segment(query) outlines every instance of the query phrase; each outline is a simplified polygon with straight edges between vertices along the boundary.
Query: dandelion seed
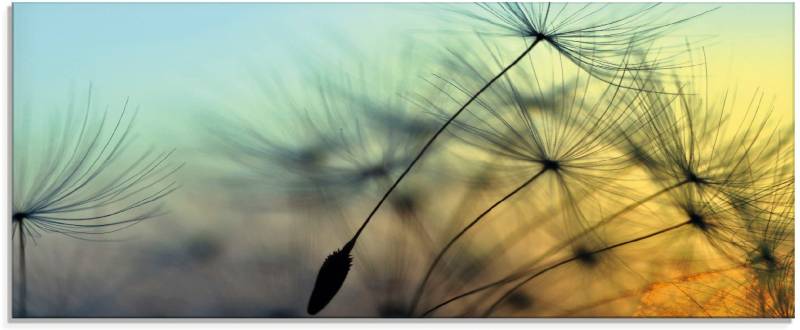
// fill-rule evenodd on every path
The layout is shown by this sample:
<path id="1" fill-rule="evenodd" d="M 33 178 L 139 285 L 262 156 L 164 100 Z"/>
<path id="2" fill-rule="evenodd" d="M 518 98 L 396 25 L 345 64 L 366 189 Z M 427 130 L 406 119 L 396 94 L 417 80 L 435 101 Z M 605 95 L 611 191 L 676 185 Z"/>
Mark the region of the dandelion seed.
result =
<path id="1" fill-rule="evenodd" d="M 759 189 L 765 180 L 770 180 L 781 169 L 768 166 L 768 159 L 786 150 L 788 132 L 782 127 L 773 123 L 771 116 L 774 107 L 766 101 L 763 91 L 757 91 L 745 102 L 737 102 L 736 93 L 725 92 L 717 99 L 710 99 L 707 85 L 703 92 L 686 83 L 682 83 L 680 89 L 685 92 L 671 96 L 650 93 L 636 95 L 643 98 L 637 108 L 643 112 L 634 118 L 636 123 L 627 139 L 636 145 L 630 147 L 633 153 L 646 155 L 636 157 L 657 182 L 676 182 L 680 185 L 692 185 L 700 189 L 706 188 L 719 190 L 735 203 L 745 203 L 740 189 Z M 735 120 L 731 118 L 733 113 L 742 118 Z M 641 86 L 654 83 L 639 81 Z M 787 166 L 784 156 L 780 166 Z M 624 126 L 623 130 L 632 126 Z"/>
<path id="2" fill-rule="evenodd" d="M 733 199 L 743 200 L 745 205 L 764 200 L 765 196 L 770 195 L 770 187 L 780 187 L 786 179 L 775 168 L 763 165 L 774 163 L 766 160 L 773 156 L 775 150 L 785 150 L 786 139 L 782 138 L 782 130 L 768 126 L 765 119 L 755 120 L 760 106 L 759 98 L 755 98 L 747 107 L 746 118 L 754 118 L 743 123 L 736 123 L 733 133 L 726 135 L 719 133 L 726 126 L 716 125 L 725 121 L 713 122 L 695 120 L 700 112 L 711 117 L 710 107 L 701 108 L 707 111 L 699 111 L 701 102 L 689 101 L 693 96 L 683 94 L 675 98 L 684 99 L 672 108 L 668 106 L 646 107 L 646 115 L 642 117 L 631 116 L 626 118 L 646 118 L 644 128 L 628 129 L 649 139 L 649 150 L 645 157 L 630 157 L 635 160 L 648 159 L 641 163 L 654 173 L 655 182 L 676 182 L 604 219 L 577 236 L 582 236 L 626 212 L 660 195 L 669 193 L 680 202 L 676 205 L 684 211 L 687 221 L 681 225 L 690 225 L 705 236 L 708 242 L 720 252 L 733 258 L 730 247 L 743 249 L 742 242 L 736 241 L 743 231 L 738 218 L 729 214 L 736 208 L 741 209 L 741 202 L 731 203 Z M 455 300 L 510 282 L 518 277 L 510 276 L 503 279 L 456 296 L 428 310 L 425 315 Z M 649 99 L 673 98 L 664 94 L 640 93 L 631 96 Z M 743 191 L 762 191 L 751 195 L 742 199 Z M 567 260 L 585 260 L 585 252 Z M 563 248 L 566 244 L 555 246 L 543 255 Z M 770 185 L 762 183 L 770 178 L 779 182 Z M 626 141 L 630 142 L 630 135 L 619 135 Z M 676 110 L 685 115 L 671 116 Z M 521 268 L 534 267 L 536 261 Z M 522 281 L 512 291 L 528 281 Z M 491 313 L 495 307 L 491 307 L 487 313 Z M 630 109 L 640 109 L 636 106 Z"/>
<path id="3" fill-rule="evenodd" d="M 577 34 L 581 35 L 592 34 L 599 36 L 605 34 L 604 29 L 611 27 L 618 31 L 612 31 L 620 38 L 628 39 L 638 33 L 652 32 L 679 23 L 675 22 L 655 27 L 646 25 L 634 26 L 626 26 L 627 22 L 618 20 L 585 27 L 580 30 L 559 30 L 563 22 L 571 22 L 569 18 L 565 21 L 560 21 L 556 19 L 550 20 L 549 4 L 544 13 L 539 13 L 540 21 L 532 22 L 523 11 L 521 16 L 519 11 L 511 11 L 513 15 L 509 16 L 496 15 L 498 20 L 511 19 L 529 28 L 523 37 L 533 37 L 534 39 L 529 46 L 511 62 L 489 80 L 479 89 L 470 95 L 468 100 L 457 109 L 423 145 L 394 181 L 369 213 L 350 241 L 355 242 L 383 203 L 435 141 L 451 123 L 485 91 L 530 53 L 539 42 L 545 41 L 556 47 L 565 50 L 563 54 L 581 54 L 576 50 L 568 49 L 579 44 L 560 43 L 560 40 L 569 40 Z M 632 46 L 637 46 L 637 40 L 625 40 L 624 46 L 616 45 L 628 53 Z M 593 67 L 595 63 L 587 63 L 579 57 L 572 57 L 582 67 Z M 620 70 L 616 70 L 612 76 L 616 77 Z M 573 42 L 582 42 L 572 38 Z M 603 62 L 599 65 L 608 65 Z M 553 16 L 558 17 L 559 13 Z M 585 43 L 580 46 L 585 47 Z M 619 31 L 626 28 L 627 30 Z"/>
<path id="4" fill-rule="evenodd" d="M 261 124 L 256 119 L 223 120 L 224 124 L 213 127 L 231 158 L 250 171 L 261 187 L 264 181 L 282 194 L 288 194 L 302 203 L 303 207 L 323 207 L 370 195 L 376 190 L 387 186 L 409 160 L 410 151 L 416 148 L 420 125 L 423 121 L 413 116 L 399 97 L 380 98 L 383 94 L 371 96 L 367 83 L 344 76 L 340 79 L 310 79 L 311 92 L 304 90 L 303 104 L 297 104 L 300 98 L 275 86 L 276 93 L 286 95 L 275 99 L 275 104 L 265 104 L 261 112 L 273 109 L 290 110 L 293 115 L 279 125 L 272 123 Z M 407 123 L 394 128 L 390 121 Z M 392 117 L 386 117 L 386 113 L 392 113 Z"/>
<path id="5" fill-rule="evenodd" d="M 675 62 L 677 54 L 669 55 L 659 59 L 639 61 L 636 65 L 626 64 L 624 60 L 634 52 L 652 52 L 651 47 L 657 40 L 682 23 L 695 19 L 717 9 L 716 8 L 691 16 L 670 20 L 669 10 L 661 10 L 662 6 L 658 4 L 637 5 L 603 4 L 533 3 L 488 3 L 478 4 L 483 11 L 465 10 L 459 12 L 466 17 L 488 26 L 483 33 L 504 35 L 544 41 L 551 47 L 579 67 L 584 68 L 597 79 L 612 83 L 625 83 L 615 80 L 621 71 L 647 71 L 651 72 L 678 69 L 689 65 Z M 660 49 L 667 50 L 677 45 L 663 45 Z"/>
<path id="6" fill-rule="evenodd" d="M 160 214 L 156 203 L 178 188 L 177 182 L 168 180 L 183 165 L 172 165 L 167 162 L 174 151 L 155 153 L 151 150 L 138 154 L 129 150 L 136 113 L 131 114 L 126 100 L 116 121 L 108 121 L 106 111 L 98 122 L 93 120 L 90 90 L 83 118 L 76 118 L 76 109 L 68 109 L 68 118 L 60 122 L 39 122 L 46 134 L 44 140 L 35 140 L 30 136 L 34 126 L 18 125 L 15 134 L 14 183 L 11 221 L 19 241 L 20 286 L 20 316 L 25 316 L 26 282 L 26 260 L 25 251 L 28 239 L 35 240 L 45 233 L 53 233 L 84 240 L 94 240 L 96 236 L 119 231 Z M 113 169 L 124 161 L 121 171 L 114 173 Z M 30 113 L 16 114 L 25 121 Z"/>
<path id="7" fill-rule="evenodd" d="M 463 118 L 455 122 L 453 134 L 466 143 L 491 154 L 492 159 L 500 157 L 517 165 L 507 166 L 506 171 L 518 171 L 530 177 L 487 209 L 458 232 L 441 250 L 425 274 L 412 305 L 413 312 L 432 274 L 444 255 L 457 241 L 495 208 L 546 175 L 551 175 L 563 196 L 565 212 L 578 223 L 582 223 L 583 216 L 574 203 L 577 195 L 582 195 L 589 189 L 611 190 L 610 178 L 614 173 L 627 168 L 626 159 L 613 153 L 616 144 L 607 142 L 615 137 L 604 135 L 613 132 L 610 128 L 619 120 L 634 113 L 624 94 L 641 92 L 622 88 L 617 84 L 605 84 L 595 96 L 596 83 L 592 75 L 575 72 L 578 77 L 572 80 L 562 77 L 551 79 L 554 91 L 549 92 L 561 101 L 544 105 L 529 97 L 545 94 L 539 89 L 549 80 L 540 78 L 530 66 L 520 66 L 488 90 L 478 99 L 475 107 L 467 109 Z M 547 109 L 542 111 L 532 111 L 532 109 Z"/>
<path id="8" fill-rule="evenodd" d="M 318 274 L 308 305 L 307 310 L 309 314 L 314 315 L 321 311 L 333 298 L 342 286 L 352 265 L 352 257 L 350 254 L 354 245 L 354 241 L 350 241 L 341 249 L 337 250 L 327 257 L 323 263 Z"/>

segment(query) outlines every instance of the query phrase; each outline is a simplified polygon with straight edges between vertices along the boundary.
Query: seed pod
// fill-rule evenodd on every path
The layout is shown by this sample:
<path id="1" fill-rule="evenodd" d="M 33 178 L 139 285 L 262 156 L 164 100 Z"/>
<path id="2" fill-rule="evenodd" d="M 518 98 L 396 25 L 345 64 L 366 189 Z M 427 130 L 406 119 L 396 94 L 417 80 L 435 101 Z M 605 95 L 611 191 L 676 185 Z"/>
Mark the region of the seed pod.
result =
<path id="1" fill-rule="evenodd" d="M 350 254 L 355 242 L 351 240 L 341 249 L 335 251 L 327 257 L 320 268 L 308 305 L 307 310 L 309 314 L 314 315 L 321 311 L 333 298 L 342 286 L 351 267 L 352 261 L 352 257 Z"/>

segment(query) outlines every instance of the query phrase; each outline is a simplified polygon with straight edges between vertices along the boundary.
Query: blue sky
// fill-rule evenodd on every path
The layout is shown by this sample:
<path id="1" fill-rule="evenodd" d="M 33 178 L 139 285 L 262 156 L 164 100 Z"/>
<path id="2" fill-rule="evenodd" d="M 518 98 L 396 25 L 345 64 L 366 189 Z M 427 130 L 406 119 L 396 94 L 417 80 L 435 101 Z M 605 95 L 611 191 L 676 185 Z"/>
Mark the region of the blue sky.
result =
<path id="1" fill-rule="evenodd" d="M 337 70 L 342 62 L 363 62 L 339 50 L 346 49 L 374 50 L 384 56 L 420 37 L 440 38 L 446 34 L 431 32 L 447 22 L 435 5 L 397 4 L 128 4 L 15 3 L 13 8 L 14 46 L 14 94 L 16 107 L 56 108 L 71 96 L 82 95 L 92 82 L 98 104 L 119 105 L 125 97 L 131 97 L 132 103 L 142 107 L 142 122 L 157 125 L 165 118 L 181 120 L 222 103 L 238 102 L 246 96 L 236 94 L 252 88 L 254 78 L 273 76 L 289 79 L 308 70 L 307 63 L 318 62 Z M 716 71 L 727 80 L 769 89 L 778 94 L 792 94 L 785 82 L 793 77 L 785 68 L 792 56 L 792 13 L 790 4 L 776 5 L 727 4 L 701 20 L 689 23 L 680 30 L 687 34 L 708 34 L 715 38 L 706 48 Z M 713 6 L 698 4 L 679 9 L 679 14 L 702 11 Z M 791 104 L 788 97 L 783 104 Z"/>

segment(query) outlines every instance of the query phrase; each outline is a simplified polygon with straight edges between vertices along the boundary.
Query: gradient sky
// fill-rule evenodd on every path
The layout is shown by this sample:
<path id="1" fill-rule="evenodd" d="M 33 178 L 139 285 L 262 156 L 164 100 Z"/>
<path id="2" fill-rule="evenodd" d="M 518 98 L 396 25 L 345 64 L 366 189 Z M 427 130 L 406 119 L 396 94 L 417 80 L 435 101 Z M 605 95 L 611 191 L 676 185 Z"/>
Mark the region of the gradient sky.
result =
<path id="1" fill-rule="evenodd" d="M 193 230 L 229 234 L 231 241 L 239 242 L 244 234 L 261 245 L 262 233 L 254 230 L 231 233 L 209 228 L 240 220 L 250 226 L 253 215 L 217 206 L 224 203 L 222 188 L 200 185 L 205 180 L 213 180 L 222 174 L 201 166 L 219 160 L 220 156 L 206 149 L 209 135 L 204 124 L 214 125 L 207 115 L 217 113 L 260 114 L 262 81 L 280 82 L 286 88 L 303 93 L 301 78 L 314 71 L 338 75 L 363 65 L 383 80 L 391 80 L 397 72 L 427 78 L 435 72 L 426 71 L 428 56 L 410 57 L 403 50 L 410 46 L 444 45 L 455 31 L 469 31 L 470 26 L 447 20 L 441 4 L 214 4 L 210 3 L 164 4 L 14 3 L 13 8 L 13 89 L 15 126 L 20 114 L 36 108 L 38 117 L 65 110 L 68 99 L 81 99 L 92 83 L 94 104 L 118 110 L 127 96 L 141 111 L 137 120 L 140 137 L 161 149 L 178 148 L 175 159 L 188 164 L 180 173 L 182 188 L 170 197 L 171 217 L 187 222 Z M 699 40 L 708 60 L 710 81 L 714 93 L 733 87 L 747 99 L 758 88 L 774 99 L 775 113 L 779 119 L 793 119 L 794 4 L 701 4 L 669 5 L 677 19 L 718 7 L 716 11 L 682 25 L 667 37 L 682 43 L 684 39 Z M 276 230 L 269 244 L 294 239 L 292 235 Z M 278 116 L 292 114 L 282 109 L 271 109 L 266 122 Z M 167 245 L 176 237 L 152 237 L 148 239 Z M 169 227 L 141 227 L 169 236 Z M 285 282 L 269 282 L 284 291 Z M 280 224 L 292 227 L 292 221 Z M 38 138 L 49 139 L 47 133 Z"/>
<path id="2" fill-rule="evenodd" d="M 227 112 L 246 113 L 263 110 L 260 80 L 278 80 L 302 92 L 302 86 L 288 83 L 315 70 L 339 74 L 356 65 L 366 65 L 386 81 L 395 72 L 421 71 L 416 74 L 426 79 L 433 73 L 423 69 L 428 57 L 410 58 L 401 51 L 410 44 L 420 48 L 445 43 L 452 31 L 469 31 L 473 26 L 455 23 L 440 4 L 128 4 L 15 3 L 13 9 L 13 56 L 14 111 L 63 111 L 70 97 L 82 97 L 92 83 L 94 104 L 120 109 L 125 97 L 131 97 L 131 104 L 140 107 L 138 122 L 141 136 L 152 138 L 154 143 L 167 140 L 180 151 L 198 148 L 200 138 L 197 133 L 209 114 Z M 666 37 L 679 44 L 685 39 L 699 41 L 708 59 L 711 88 L 716 92 L 729 88 L 748 96 L 758 88 L 774 99 L 777 113 L 782 119 L 793 115 L 793 4 L 743 4 L 695 4 L 669 5 L 675 18 L 685 17 L 717 7 L 717 10 L 682 25 Z M 280 109 L 271 109 L 270 116 L 281 116 Z M 398 67 L 398 63 L 413 63 L 411 67 Z"/>
<path id="3" fill-rule="evenodd" d="M 65 99 L 71 86 L 83 89 L 90 82 L 94 83 L 100 96 L 113 100 L 127 95 L 146 108 L 175 105 L 177 97 L 192 97 L 196 92 L 213 90 L 241 79 L 254 65 L 290 74 L 298 53 L 313 57 L 328 57 L 337 43 L 349 42 L 358 47 L 391 47 L 399 41 L 427 33 L 437 26 L 435 5 L 361 4 L 120 4 L 16 3 L 13 8 L 14 50 L 14 95 L 17 102 L 42 102 Z M 792 4 L 720 4 L 720 9 L 678 30 L 688 35 L 706 35 L 715 37 L 706 49 L 714 72 L 731 78 L 725 80 L 756 85 L 781 95 L 781 104 L 790 105 L 792 69 L 793 31 Z M 678 12 L 697 12 L 713 7 L 705 4 L 688 4 Z"/>

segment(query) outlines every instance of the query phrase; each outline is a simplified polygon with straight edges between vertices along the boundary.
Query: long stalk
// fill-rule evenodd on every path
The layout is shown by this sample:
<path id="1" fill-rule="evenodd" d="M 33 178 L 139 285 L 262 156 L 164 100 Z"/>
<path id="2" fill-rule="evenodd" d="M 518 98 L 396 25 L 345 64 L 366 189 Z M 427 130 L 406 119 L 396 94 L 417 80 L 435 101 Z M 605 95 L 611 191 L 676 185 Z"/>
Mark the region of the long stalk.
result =
<path id="1" fill-rule="evenodd" d="M 27 317 L 27 310 L 26 306 L 27 298 L 27 285 L 26 280 L 27 276 L 26 265 L 25 239 L 25 235 L 23 227 L 23 223 L 21 220 L 19 223 L 19 228 L 20 232 L 19 235 L 20 277 L 19 302 L 20 306 L 19 308 L 18 317 Z"/>
<path id="2" fill-rule="evenodd" d="M 450 240 L 440 251 L 428 268 L 424 277 L 417 289 L 408 312 L 412 315 L 416 308 L 427 283 L 436 267 L 439 263 L 445 254 L 455 243 L 459 239 L 470 229 L 473 227 L 489 213 L 495 208 L 522 190 L 533 182 L 549 169 L 543 168 L 509 193 L 504 196 L 480 214 L 453 237 Z"/>
<path id="3" fill-rule="evenodd" d="M 545 220 L 537 222 L 528 222 L 524 228 L 516 230 L 511 233 L 501 241 L 494 245 L 491 250 L 480 255 L 477 260 L 479 260 L 475 266 L 470 268 L 466 274 L 466 278 L 475 278 L 480 275 L 486 270 L 492 268 L 488 266 L 503 259 L 503 253 L 520 242 L 532 232 L 536 231 L 541 226 L 545 224 L 555 216 L 555 213 L 560 211 L 560 206 L 556 205 L 551 205 L 546 211 L 544 216 L 539 216 Z M 459 285 L 448 282 L 446 284 Z M 451 289 L 454 287 L 447 287 Z M 580 198 L 586 198 L 584 196 Z"/>
<path id="4" fill-rule="evenodd" d="M 567 246 L 574 240 L 594 231 L 601 225 L 607 223 L 616 218 L 652 200 L 661 195 L 688 183 L 690 181 L 682 181 L 670 186 L 666 187 L 640 200 L 628 205 L 622 209 L 602 219 L 596 224 L 580 233 L 564 243 L 551 249 L 535 260 L 521 268 L 522 270 L 531 268 L 537 264 L 545 256 L 558 251 Z M 504 284 L 519 278 L 512 275 L 503 279 L 482 286 L 450 298 L 443 302 L 425 311 L 422 315 L 423 317 L 454 301 L 497 286 L 497 285 Z"/>
<path id="5" fill-rule="evenodd" d="M 562 244 L 551 249 L 541 255 L 543 257 L 560 250 L 570 245 L 575 240 L 593 232 L 601 226 L 608 223 L 626 213 L 631 211 L 648 202 L 666 193 L 689 183 L 689 181 L 682 181 L 670 186 L 666 187 L 642 199 L 630 204 L 614 213 L 602 219 L 590 227 L 586 229 Z M 522 268 L 526 269 L 534 266 L 534 264 L 529 264 Z M 533 263 L 537 263 L 542 259 L 540 258 Z"/>
<path id="6" fill-rule="evenodd" d="M 538 36 L 529 47 L 524 51 L 512 62 L 499 73 L 490 80 L 480 89 L 470 97 L 470 99 L 459 108 L 429 139 L 406 168 L 394 182 L 377 203 L 354 235 L 350 242 L 354 244 L 363 230 L 371 220 L 378 210 L 388 197 L 410 171 L 432 144 L 455 119 L 475 100 L 497 80 L 518 63 L 544 38 Z"/>
<path id="7" fill-rule="evenodd" d="M 572 262 L 581 258 L 580 256 L 576 256 L 563 260 L 529 276 L 522 281 L 511 288 L 492 305 L 482 316 L 485 317 L 489 316 L 495 309 L 502 302 L 515 291 L 534 279 L 548 272 L 561 266 Z M 646 235 L 612 245 L 590 252 L 591 255 L 602 253 L 612 249 L 640 241 L 657 236 L 661 234 L 666 233 L 692 223 L 692 220 L 688 220 L 683 222 L 657 231 Z"/>
<path id="8" fill-rule="evenodd" d="M 351 252 L 362 232 L 381 206 L 393 191 L 411 170 L 433 143 L 456 118 L 476 99 L 497 80 L 524 58 L 545 36 L 539 35 L 519 56 L 469 98 L 429 139 L 409 164 L 388 189 L 377 203 L 351 239 L 340 249 L 335 251 L 325 259 L 318 272 L 307 309 L 308 313 L 314 315 L 323 309 L 337 293 L 343 284 L 352 265 Z"/>

